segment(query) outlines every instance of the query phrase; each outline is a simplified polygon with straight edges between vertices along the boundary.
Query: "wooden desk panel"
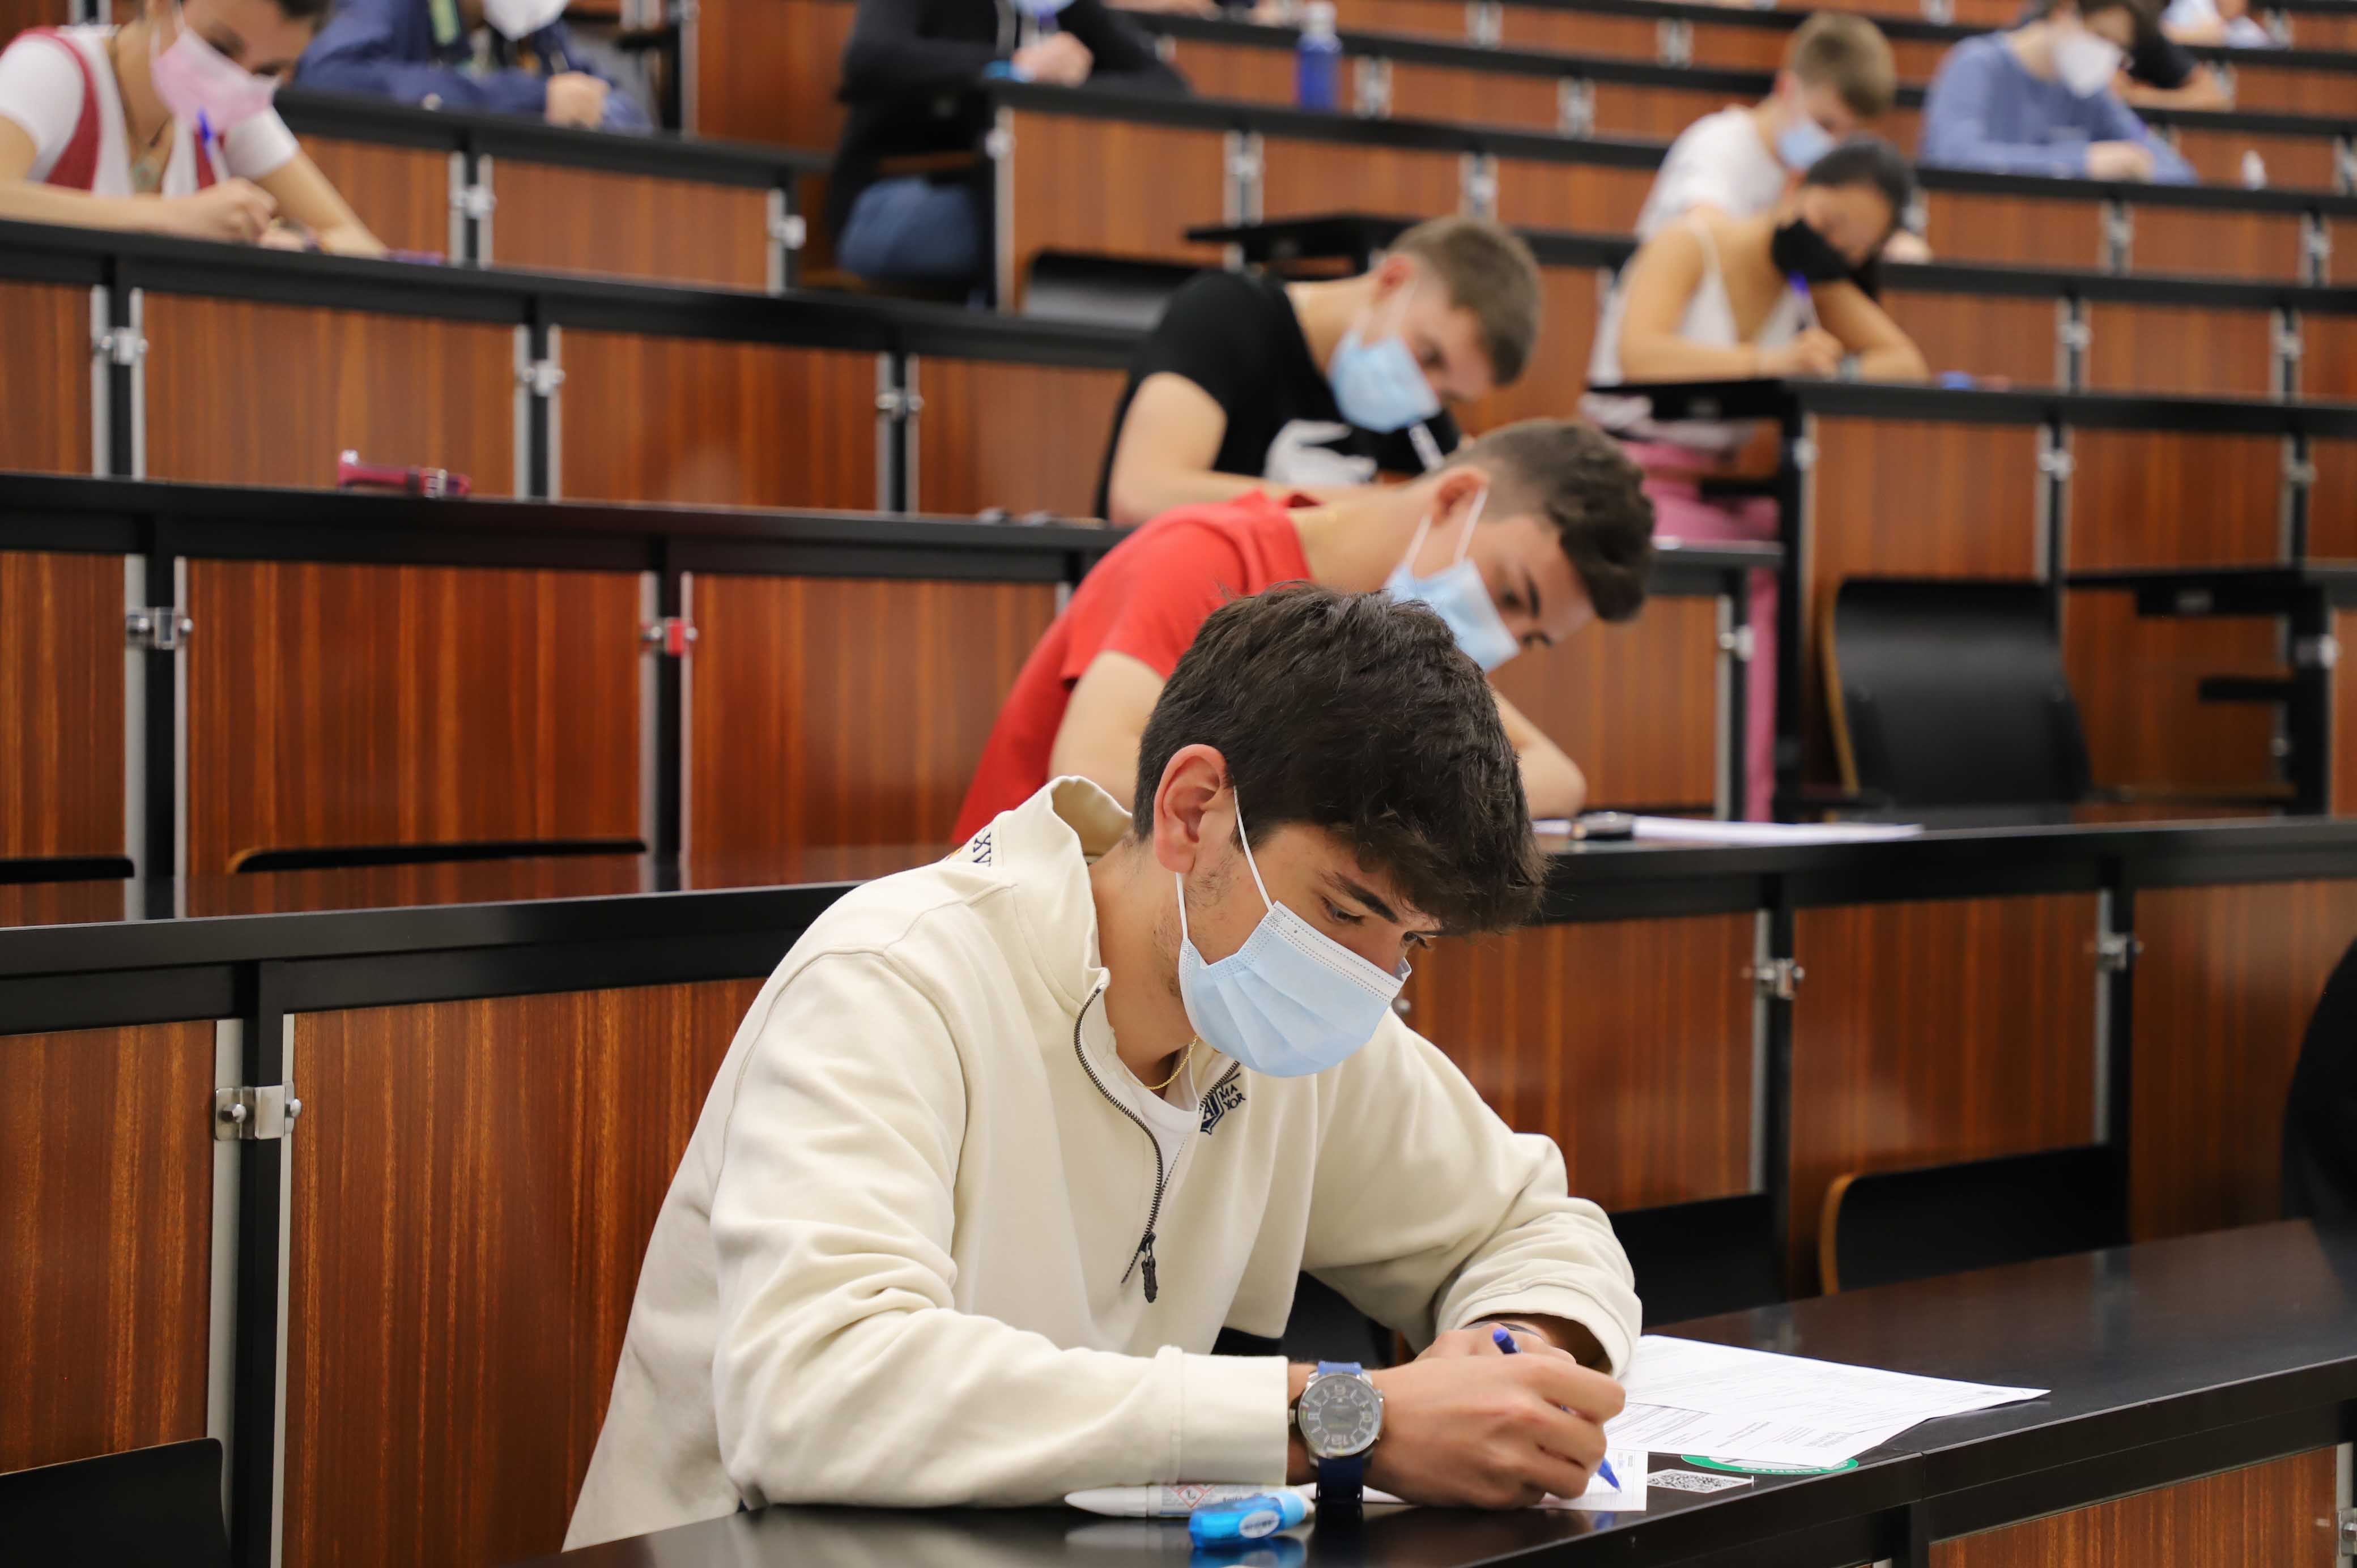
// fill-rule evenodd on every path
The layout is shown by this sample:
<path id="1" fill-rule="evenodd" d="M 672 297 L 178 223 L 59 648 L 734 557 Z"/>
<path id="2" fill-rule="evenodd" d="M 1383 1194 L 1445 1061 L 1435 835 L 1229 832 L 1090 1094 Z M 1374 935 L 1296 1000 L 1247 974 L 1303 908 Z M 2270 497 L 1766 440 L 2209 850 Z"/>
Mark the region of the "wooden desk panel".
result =
<path id="1" fill-rule="evenodd" d="M 2335 1452 L 2328 1447 L 1932 1545 L 1930 1568 L 2127 1568 L 2134 1564 L 2199 1563 L 2203 1568 L 2332 1568 L 2340 1562 L 2328 1527 L 2336 1507 Z"/>
<path id="2" fill-rule="evenodd" d="M 2281 676 L 2278 623 L 2266 618 L 2166 619 L 2139 617 L 2130 595 L 2106 592 L 2065 595 L 2062 630 L 2064 666 L 2083 722 L 2094 783 L 2102 787 L 2219 788 L 2248 791 L 2274 785 L 2278 778 L 2270 749 L 2277 710 L 2266 704 L 2201 703 L 2198 693 L 2202 678 L 2220 675 Z"/>
<path id="3" fill-rule="evenodd" d="M 479 494 L 500 495 L 514 491 L 514 332 L 506 327 L 316 308 L 150 294 L 145 302 L 147 467 L 152 478 L 333 489 L 339 452 L 351 447 L 371 462 L 441 467 L 470 475 Z"/>
<path id="4" fill-rule="evenodd" d="M 2330 773 L 2332 784 L 2329 807 L 2333 815 L 2357 814 L 2357 679 L 2336 675 L 2332 687 Z M 2342 649 L 2357 649 L 2357 612 L 2341 611 L 2334 613 L 2330 628 Z"/>
<path id="5" fill-rule="evenodd" d="M 693 582 L 693 614 L 700 633 L 694 655 L 688 840 L 698 855 L 787 844 L 945 843 L 999 709 L 1016 675 L 1057 612 L 1053 585 L 705 575 Z"/>
<path id="6" fill-rule="evenodd" d="M 124 561 L 116 555 L 0 552 L 0 733 L 10 740 L 0 751 L 0 856 L 121 854 L 125 844 L 124 811 Z"/>
<path id="7" fill-rule="evenodd" d="M 1577 764 L 1588 779 L 1590 803 L 1599 810 L 1617 806 L 1711 805 L 1717 786 L 1717 600 L 1702 598 L 1654 598 L 1633 623 L 1594 626 L 1555 649 L 1526 651 L 1499 670 L 1497 688 Z"/>
<path id="8" fill-rule="evenodd" d="M 1405 988 L 1410 1023 L 1449 1054 L 1497 1112 L 1517 1130 L 1553 1137 L 1564 1154 L 1572 1191 L 1613 1208 L 1729 1196 L 1749 1190 L 1752 1042 L 1750 990 L 1741 973 L 1753 953 L 1754 918 L 1740 915 L 1536 927 L 1478 941 L 1445 943 L 1420 959 Z"/>
<path id="9" fill-rule="evenodd" d="M 1943 190 L 1927 193 L 1927 242 L 1943 261 L 2072 267 L 2100 267 L 2104 258 L 2099 205 L 2093 201 L 2041 199 L 2009 196 L 1988 196 Z M 2138 247 L 2138 263 L 2150 268 Z"/>
<path id="10" fill-rule="evenodd" d="M 206 1436 L 210 1321 L 213 1146 L 207 1112 L 214 1082 L 214 1024 L 206 1022 L 0 1036 L 0 1145 L 7 1149 L 7 1200 L 0 1208 L 0 1472 Z"/>
<path id="11" fill-rule="evenodd" d="M 918 420 L 917 477 L 911 510 L 969 514 L 996 506 L 1017 514 L 1040 510 L 1072 518 L 1092 515 L 1096 484 L 1126 372 L 1116 370 L 1049 367 L 947 359 L 923 359 L 916 372 L 924 405 Z"/>
<path id="12" fill-rule="evenodd" d="M 1820 419 L 1811 535 L 1813 555 L 1802 607 L 1803 733 L 1810 749 L 1809 778 L 1834 778 L 1820 641 L 1834 594 L 1842 580 L 1852 575 L 2029 578 L 2038 575 L 2036 432 L 2029 428 L 1858 419 Z M 1926 473 L 1942 476 L 1937 487 L 1923 484 Z"/>
<path id="13" fill-rule="evenodd" d="M 1499 220 L 1512 227 L 1564 228 L 1597 231 L 1632 231 L 1653 177 L 1652 170 L 1501 159 L 1499 163 Z"/>
<path id="14" fill-rule="evenodd" d="M 1271 137 L 1264 141 L 1263 215 L 1267 220 L 1341 210 L 1361 210 L 1430 218 L 1459 210 L 1462 194 L 1461 161 L 1457 154 L 1380 148 Z"/>
<path id="15" fill-rule="evenodd" d="M 307 135 L 302 147 L 379 239 L 391 248 L 432 252 L 447 256 L 450 251 L 451 168 L 454 155 L 448 152 Z"/>
<path id="16" fill-rule="evenodd" d="M 1171 49 L 1168 62 L 1185 77 L 1194 91 L 1201 96 L 1291 107 L 1296 102 L 1296 55 L 1290 50 L 1173 38 L 1167 40 Z M 1346 56 L 1339 73 L 1337 91 L 1342 107 L 1352 103 L 1352 63 Z"/>
<path id="17" fill-rule="evenodd" d="M 2131 268 L 2134 272 L 2183 274 L 2232 279 L 2299 281 L 2306 277 L 2300 220 L 2297 214 L 2251 213 L 2139 205 L 2132 208 Z"/>
<path id="18" fill-rule="evenodd" d="M 1502 7 L 1501 41 L 1509 48 L 1652 61 L 1660 51 L 1660 23 L 1647 17 L 1590 15 L 1510 4 Z"/>
<path id="19" fill-rule="evenodd" d="M 1542 306 L 1541 337 L 1520 381 L 1478 403 L 1455 410 L 1463 429 L 1475 435 L 1528 417 L 1575 417 L 1585 388 L 1603 288 L 1609 284 L 1609 274 L 1557 267 L 1540 268 Z"/>
<path id="20" fill-rule="evenodd" d="M 2278 437 L 2093 430 L 2073 432 L 2067 563 L 2075 571 L 2138 566 L 2265 563 L 2281 559 L 2280 527 L 2277 513 L 2283 445 Z"/>
<path id="21" fill-rule="evenodd" d="M 1548 77 L 1506 74 L 1401 61 L 1392 64 L 1391 110 L 1392 115 L 1471 124 L 1505 125 L 1553 134 L 1559 129 L 1560 111 L 1556 80 Z"/>
<path id="22" fill-rule="evenodd" d="M 2146 947 L 2135 968 L 2135 1058 L 2130 1202 L 2132 1235 L 2141 1240 L 2280 1218 L 2281 1123 L 2298 1046 L 2327 979 L 2357 932 L 2357 882 L 2305 882 L 2144 891 L 2136 897 L 2136 928 Z"/>
<path id="23" fill-rule="evenodd" d="M 1898 325 L 1915 341 L 1934 373 L 1958 369 L 1982 379 L 2001 378 L 2021 386 L 2057 386 L 2062 379 L 2058 367 L 2058 306 L 2052 301 L 1959 294 L 1928 294 L 1886 288 L 1882 302 Z"/>
<path id="24" fill-rule="evenodd" d="M 1403 33 L 1463 41 L 1469 35 L 1466 7 L 1458 0 L 1338 0 L 1338 24 L 1343 29 Z M 1508 7 L 1509 18 L 1523 13 L 1523 7 Z"/>
<path id="25" fill-rule="evenodd" d="M 2233 65 L 2237 108 L 2246 111 L 2340 117 L 2348 113 L 2352 79 L 2347 73 L 2309 69 L 2298 64 L 2296 55 L 2273 59 L 2244 50 Z"/>
<path id="26" fill-rule="evenodd" d="M 405 843 L 637 836 L 639 832 L 639 579 L 632 574 L 195 560 L 189 564 L 189 613 L 199 624 L 188 658 L 188 869 L 198 875 L 231 872 L 240 854 L 253 849 Z"/>
<path id="27" fill-rule="evenodd" d="M 2243 158 L 2247 151 L 2259 153 L 2269 187 L 2332 192 L 2338 188 L 2334 147 L 2330 137 L 2262 134 L 2243 131 L 2221 131 L 2182 126 L 2174 128 L 2174 140 L 2179 151 L 2194 166 L 2203 182 L 2222 185 L 2241 185 Z"/>
<path id="28" fill-rule="evenodd" d="M 2287 15 L 2293 44 L 2298 49 L 2321 49 L 2341 51 L 2357 49 L 2357 16 L 2302 12 Z"/>
<path id="29" fill-rule="evenodd" d="M 759 983 L 750 980 L 310 1014 L 296 1019 L 290 1072 L 307 1110 L 291 1160 L 285 1466 L 285 1560 L 287 1564 L 496 1563 L 557 1550 L 604 1414 L 647 1240 L 714 1074 Z M 421 1094 L 441 1109 L 421 1118 Z"/>
<path id="30" fill-rule="evenodd" d="M 1220 132 L 1017 111 L 1009 116 L 1013 145 L 1010 172 L 1002 176 L 1010 185 L 1015 271 L 1018 290 L 1031 255 L 1043 249 L 1091 252 L 1158 260 L 1190 260 L 1210 267 L 1222 264 L 1220 247 L 1187 243 L 1183 231 L 1226 213 L 1223 136 Z M 1318 211 L 1350 204 L 1329 199 Z M 1350 149 L 1356 156 L 1373 156 L 1367 149 Z M 1001 302 L 1010 309 L 1019 298 Z"/>
<path id="31" fill-rule="evenodd" d="M 493 232 L 493 259 L 500 264 L 761 291 L 769 283 L 768 194 L 765 190 L 495 159 L 491 180 L 499 201 Z"/>
<path id="32" fill-rule="evenodd" d="M 2343 560 L 2357 557 L 2357 441 L 2339 440 L 2315 442 L 2309 456 L 2319 476 L 2310 494 L 2309 553 L 2315 558 Z"/>
<path id="33" fill-rule="evenodd" d="M 2091 338 L 2085 362 L 2088 390 L 2266 398 L 2274 392 L 2273 323 L 2270 312 L 2090 303 L 2086 309 Z"/>
<path id="34" fill-rule="evenodd" d="M 1597 133 L 1606 135 L 1671 141 L 1697 119 L 1727 106 L 1732 100 L 1726 92 L 1600 81 L 1594 83 Z"/>
<path id="35" fill-rule="evenodd" d="M 2094 895 L 2053 896 L 1804 908 L 1796 917 L 1795 952 L 1805 972 L 1793 1013 L 1791 1257 L 1795 1292 L 1805 1293 L 1813 1278 L 1818 1219 L 1825 1189 L 1843 1172 L 1921 1165 L 2085 1143 L 2093 1131 Z"/>
<path id="36" fill-rule="evenodd" d="M 2304 397 L 2345 400 L 2357 398 L 2357 317 L 2316 312 L 2304 315 L 2299 321 L 2303 345 L 2298 386 Z"/>
<path id="37" fill-rule="evenodd" d="M 0 421 L 0 468 L 54 473 L 88 474 L 94 471 L 91 398 L 92 366 L 91 290 L 59 285 L 0 282 L 0 385 L 38 391 L 8 399 L 8 417 Z"/>
<path id="38" fill-rule="evenodd" d="M 837 98 L 842 58 L 856 9 L 850 0 L 710 0 L 695 13 L 696 134 L 808 148 L 832 148 L 839 143 L 845 110 Z"/>
<path id="39" fill-rule="evenodd" d="M 876 433 L 877 359 L 870 353 L 568 330 L 559 347 L 566 379 L 561 396 L 560 493 L 569 499 L 870 510 L 878 504 Z"/>

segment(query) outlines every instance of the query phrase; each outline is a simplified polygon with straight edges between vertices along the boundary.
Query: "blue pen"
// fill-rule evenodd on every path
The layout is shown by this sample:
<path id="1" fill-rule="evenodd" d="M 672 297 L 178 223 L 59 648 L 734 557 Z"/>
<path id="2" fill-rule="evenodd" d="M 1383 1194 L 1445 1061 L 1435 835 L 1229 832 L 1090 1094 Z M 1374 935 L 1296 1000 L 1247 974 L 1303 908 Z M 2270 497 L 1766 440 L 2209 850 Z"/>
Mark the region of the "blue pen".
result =
<path id="1" fill-rule="evenodd" d="M 1493 1326 L 1492 1338 L 1502 1353 L 1509 1355 L 1519 1354 L 1519 1347 L 1512 1334 L 1504 1326 Z M 1610 1467 L 1608 1460 L 1599 1459 L 1598 1473 L 1608 1485 L 1619 1491 L 1621 1487 L 1621 1484 Z"/>

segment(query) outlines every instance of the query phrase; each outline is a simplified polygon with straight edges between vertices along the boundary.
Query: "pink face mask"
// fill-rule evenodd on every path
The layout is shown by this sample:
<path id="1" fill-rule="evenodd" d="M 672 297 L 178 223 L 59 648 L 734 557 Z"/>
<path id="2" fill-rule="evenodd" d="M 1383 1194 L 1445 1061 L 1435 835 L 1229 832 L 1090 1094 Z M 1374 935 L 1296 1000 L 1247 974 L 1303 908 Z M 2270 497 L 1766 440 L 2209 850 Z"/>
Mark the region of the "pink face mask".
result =
<path id="1" fill-rule="evenodd" d="M 193 124 L 201 119 L 218 134 L 268 110 L 279 82 L 274 78 L 259 77 L 241 68 L 195 32 L 176 6 L 177 37 L 167 48 L 156 45 L 161 32 L 151 32 L 151 79 L 159 97 L 180 122 Z"/>

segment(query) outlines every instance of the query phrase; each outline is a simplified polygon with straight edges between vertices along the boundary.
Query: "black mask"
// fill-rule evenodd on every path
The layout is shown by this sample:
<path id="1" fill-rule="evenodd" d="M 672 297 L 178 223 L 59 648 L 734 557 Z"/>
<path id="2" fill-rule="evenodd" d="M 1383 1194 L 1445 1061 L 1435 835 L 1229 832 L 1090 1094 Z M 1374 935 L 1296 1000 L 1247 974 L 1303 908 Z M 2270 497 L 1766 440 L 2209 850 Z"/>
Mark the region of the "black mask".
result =
<path id="1" fill-rule="evenodd" d="M 1805 220 L 1797 218 L 1776 228 L 1771 237 L 1770 260 L 1779 273 L 1788 275 L 1796 274 L 1810 284 L 1828 283 L 1851 276 L 1852 264 Z"/>

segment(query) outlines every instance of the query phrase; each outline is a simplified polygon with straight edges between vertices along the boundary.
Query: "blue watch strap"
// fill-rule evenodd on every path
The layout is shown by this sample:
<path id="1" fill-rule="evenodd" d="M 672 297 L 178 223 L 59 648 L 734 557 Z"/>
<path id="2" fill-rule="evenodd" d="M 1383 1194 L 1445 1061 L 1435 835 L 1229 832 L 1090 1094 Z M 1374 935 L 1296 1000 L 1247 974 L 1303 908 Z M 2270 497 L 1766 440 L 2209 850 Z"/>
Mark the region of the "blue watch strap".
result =
<path id="1" fill-rule="evenodd" d="M 1366 1455 L 1364 1451 L 1354 1455 L 1318 1458 L 1318 1502 L 1321 1508 L 1331 1507 L 1357 1508 L 1362 1505 Z M 1315 1368 L 1318 1375 L 1338 1374 L 1362 1376 L 1363 1370 L 1360 1363 L 1319 1361 Z"/>

